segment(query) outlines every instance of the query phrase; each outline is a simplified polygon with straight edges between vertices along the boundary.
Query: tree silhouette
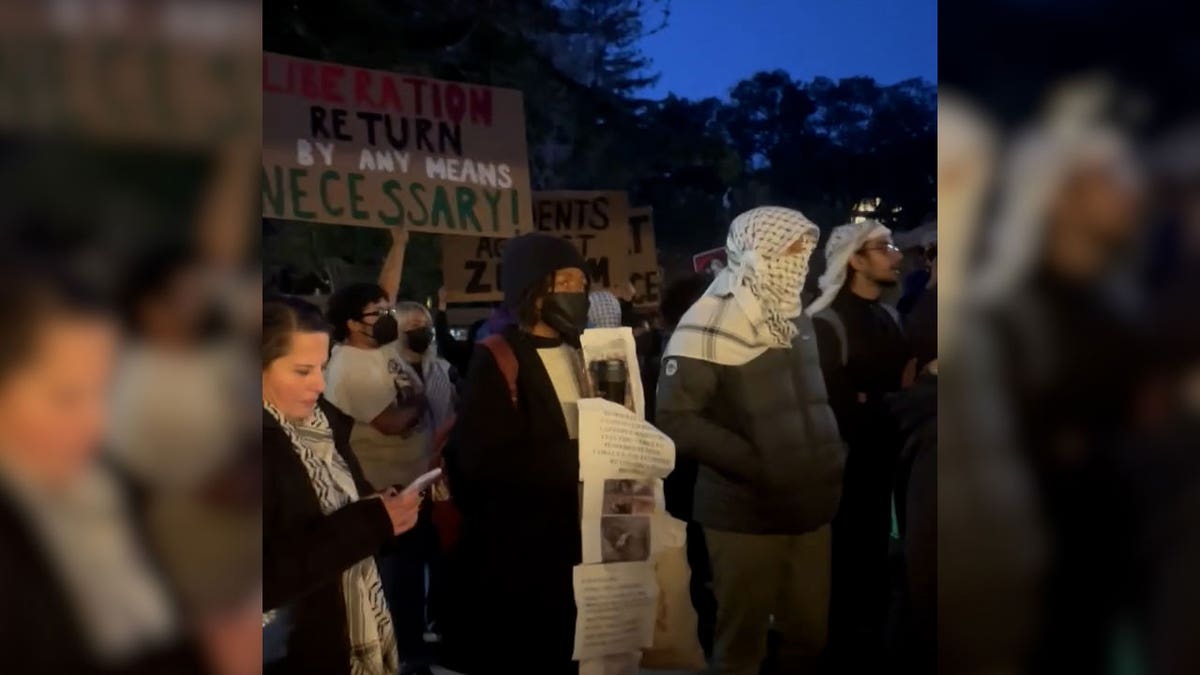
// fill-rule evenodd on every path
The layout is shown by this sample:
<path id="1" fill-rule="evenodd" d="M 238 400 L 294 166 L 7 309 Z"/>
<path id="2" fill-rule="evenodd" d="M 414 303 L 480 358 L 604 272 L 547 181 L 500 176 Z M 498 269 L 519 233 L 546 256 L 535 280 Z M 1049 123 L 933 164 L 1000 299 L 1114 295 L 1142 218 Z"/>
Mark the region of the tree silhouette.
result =
<path id="1" fill-rule="evenodd" d="M 626 189 L 635 204 L 652 205 L 661 259 L 684 265 L 692 252 L 722 244 L 731 218 L 739 212 L 764 203 L 798 208 L 825 229 L 849 220 L 853 206 L 864 199 L 879 199 L 879 218 L 898 230 L 914 227 L 935 207 L 936 102 L 934 85 L 917 79 L 884 86 L 868 77 L 798 81 L 782 70 L 755 73 L 731 87 L 726 98 L 644 100 L 636 93 L 654 80 L 653 64 L 639 50 L 640 39 L 668 25 L 671 4 L 664 0 L 411 0 L 402 4 L 376 0 L 346 0 L 336 3 L 294 0 L 265 4 L 264 49 L 293 55 L 520 89 L 523 94 L 533 189 Z M 271 264 L 310 268 L 323 256 L 368 268 L 377 266 L 388 245 L 386 233 L 373 229 L 281 223 L 268 236 Z M 420 298 L 430 295 L 439 284 L 439 239 L 413 235 L 405 268 L 404 293 Z M 318 229 L 316 236 L 292 233 L 295 229 Z"/>

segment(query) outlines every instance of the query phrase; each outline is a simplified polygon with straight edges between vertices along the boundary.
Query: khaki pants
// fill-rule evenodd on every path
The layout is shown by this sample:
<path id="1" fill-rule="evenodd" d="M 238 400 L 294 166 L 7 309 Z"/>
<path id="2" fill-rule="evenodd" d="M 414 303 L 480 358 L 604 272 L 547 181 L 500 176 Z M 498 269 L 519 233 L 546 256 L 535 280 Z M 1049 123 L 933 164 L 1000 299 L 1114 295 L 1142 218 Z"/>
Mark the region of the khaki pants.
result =
<path id="1" fill-rule="evenodd" d="M 829 525 L 804 535 L 757 535 L 730 533 L 704 528 L 710 556 L 717 612 L 712 671 L 713 675 L 758 675 L 767 650 L 767 631 L 773 614 L 776 628 L 782 635 L 777 672 L 800 675 L 815 671 L 817 660 L 826 643 L 829 610 L 831 559 Z"/>

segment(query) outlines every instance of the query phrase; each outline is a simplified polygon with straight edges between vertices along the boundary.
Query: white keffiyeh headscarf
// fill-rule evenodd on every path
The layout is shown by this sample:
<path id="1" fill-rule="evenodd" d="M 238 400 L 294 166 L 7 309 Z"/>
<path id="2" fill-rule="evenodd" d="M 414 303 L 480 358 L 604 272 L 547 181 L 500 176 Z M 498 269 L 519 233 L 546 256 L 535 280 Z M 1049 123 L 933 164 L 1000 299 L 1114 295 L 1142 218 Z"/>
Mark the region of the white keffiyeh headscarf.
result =
<path id="1" fill-rule="evenodd" d="M 622 324 L 621 307 L 619 299 L 611 292 L 606 290 L 599 290 L 589 293 L 590 305 L 588 315 L 590 327 L 595 328 L 619 328 Z"/>
<path id="2" fill-rule="evenodd" d="M 351 647 L 351 675 L 392 675 L 400 671 L 399 655 L 390 612 L 384 596 L 382 583 L 373 557 L 367 557 L 342 573 L 342 589 L 347 615 L 347 624 Z M 301 423 L 292 423 L 270 404 L 264 402 L 264 408 L 279 424 L 291 442 L 292 447 L 301 460 L 320 503 L 322 513 L 326 515 L 359 500 L 360 496 L 346 461 L 336 450 L 327 418 L 318 406 L 312 417 Z"/>
<path id="3" fill-rule="evenodd" d="M 743 365 L 771 348 L 790 348 L 797 332 L 794 321 L 802 312 L 800 294 L 807 276 L 809 259 L 819 237 L 819 228 L 798 211 L 779 207 L 758 207 L 740 215 L 732 222 L 727 242 L 728 267 L 720 272 L 705 294 L 684 314 L 668 346 L 667 356 L 681 356 L 700 359 L 723 365 Z M 803 238 L 809 245 L 798 254 L 786 254 L 789 248 Z"/>
<path id="4" fill-rule="evenodd" d="M 877 239 L 885 239 L 891 236 L 891 230 L 874 220 L 867 220 L 857 223 L 847 224 L 836 227 L 831 233 L 825 248 L 826 270 L 818 281 L 821 293 L 805 311 L 811 316 L 831 305 L 846 281 L 850 257 L 870 240 Z"/>

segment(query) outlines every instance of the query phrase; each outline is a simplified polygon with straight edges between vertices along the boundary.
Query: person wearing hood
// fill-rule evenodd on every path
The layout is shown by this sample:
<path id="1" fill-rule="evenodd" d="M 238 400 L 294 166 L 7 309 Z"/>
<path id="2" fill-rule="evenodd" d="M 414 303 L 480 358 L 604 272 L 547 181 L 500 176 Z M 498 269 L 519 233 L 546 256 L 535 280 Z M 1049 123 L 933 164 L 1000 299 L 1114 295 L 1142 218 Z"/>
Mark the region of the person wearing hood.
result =
<path id="1" fill-rule="evenodd" d="M 732 223 L 727 243 L 729 264 L 681 319 L 668 344 L 658 385 L 657 424 L 675 441 L 680 458 L 694 458 L 699 464 L 693 509 L 695 520 L 703 526 L 711 560 L 717 609 L 712 672 L 743 675 L 758 674 L 766 654 L 770 620 L 782 635 L 776 671 L 788 673 L 812 672 L 826 641 L 829 601 L 830 525 L 839 501 L 845 452 L 827 397 L 811 319 L 802 312 L 800 295 L 820 230 L 801 213 L 780 207 L 759 207 L 739 215 Z"/>
<path id="2" fill-rule="evenodd" d="M 504 309 L 516 319 L 499 333 L 508 349 L 477 349 L 471 361 L 455 423 L 443 452 L 445 471 L 462 520 L 460 537 L 447 562 L 453 592 L 443 624 L 443 665 L 463 673 L 527 672 L 549 675 L 578 672 L 572 660 L 576 614 L 572 569 L 582 560 L 579 502 L 578 400 L 592 394 L 579 348 L 581 335 L 588 322 L 589 303 L 586 264 L 578 250 L 567 240 L 543 234 L 527 234 L 508 241 L 503 254 Z M 515 391 L 509 387 L 515 364 Z"/>
<path id="3" fill-rule="evenodd" d="M 841 504 L 833 524 L 833 587 L 831 611 L 830 657 L 848 673 L 869 665 L 861 660 L 881 654 L 890 595 L 888 561 L 893 469 L 899 445 L 899 434 L 885 397 L 900 390 L 905 369 L 912 355 L 895 309 L 880 300 L 885 289 L 898 285 L 901 254 L 892 241 L 890 229 L 871 220 L 835 227 L 826 245 L 826 273 L 818 280 L 821 293 L 807 310 L 814 320 L 822 367 L 832 407 L 849 449 Z"/>

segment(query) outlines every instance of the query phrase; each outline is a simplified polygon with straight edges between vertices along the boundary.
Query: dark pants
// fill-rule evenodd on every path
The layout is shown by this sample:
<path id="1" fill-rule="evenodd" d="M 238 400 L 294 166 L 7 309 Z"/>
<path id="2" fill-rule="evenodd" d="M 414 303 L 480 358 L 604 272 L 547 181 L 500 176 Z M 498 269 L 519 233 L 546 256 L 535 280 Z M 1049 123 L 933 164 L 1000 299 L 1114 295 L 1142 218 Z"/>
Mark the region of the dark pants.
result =
<path id="1" fill-rule="evenodd" d="M 432 664 L 434 655 L 423 638 L 429 626 L 428 606 L 429 590 L 433 584 L 433 576 L 427 577 L 431 569 L 437 569 L 437 556 L 436 533 L 426 511 L 411 531 L 389 542 L 376 558 L 386 599 L 390 608 L 401 661 L 407 666 Z"/>
<path id="2" fill-rule="evenodd" d="M 717 606 L 716 634 L 711 670 L 712 675 L 758 675 L 768 654 L 768 630 L 773 620 L 780 637 L 774 672 L 789 675 L 815 674 L 821 652 L 825 646 L 828 626 L 830 562 L 830 534 L 828 525 L 804 535 L 756 535 L 725 532 L 706 528 L 705 537 L 710 553 Z"/>
<path id="3" fill-rule="evenodd" d="M 874 447 L 852 446 L 847 461 L 842 501 L 832 527 L 832 583 L 829 645 L 826 662 L 834 667 L 830 672 L 875 672 L 883 666 L 879 659 L 885 652 L 885 637 L 892 592 L 889 552 L 894 456 L 883 443 Z"/>

